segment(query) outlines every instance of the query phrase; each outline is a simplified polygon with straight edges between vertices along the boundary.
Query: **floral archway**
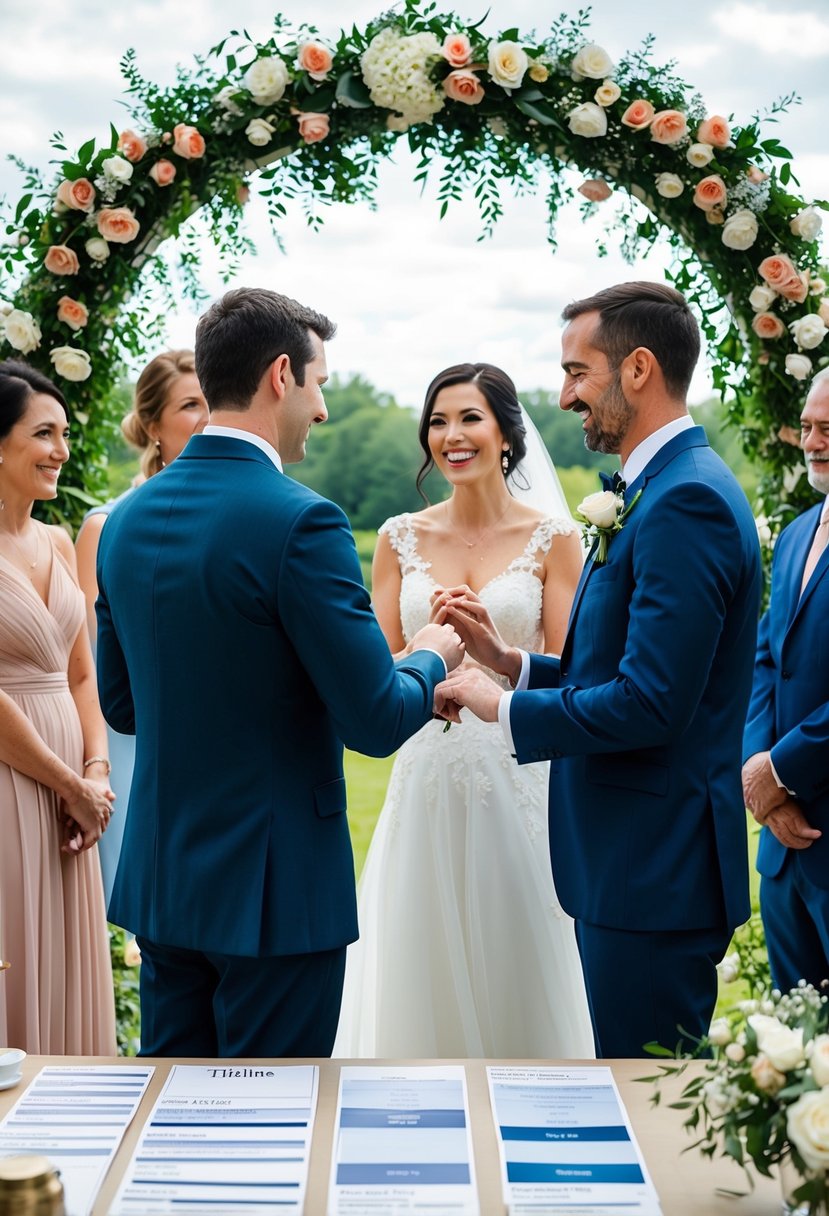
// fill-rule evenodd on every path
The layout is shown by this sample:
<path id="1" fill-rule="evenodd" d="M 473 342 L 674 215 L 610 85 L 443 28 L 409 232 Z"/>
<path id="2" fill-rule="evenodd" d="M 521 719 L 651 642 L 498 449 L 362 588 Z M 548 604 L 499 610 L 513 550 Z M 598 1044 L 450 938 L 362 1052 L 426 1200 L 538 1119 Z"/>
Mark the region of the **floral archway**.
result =
<path id="1" fill-rule="evenodd" d="M 699 306 L 715 376 L 747 451 L 763 463 L 762 506 L 772 520 L 797 507 L 803 492 L 795 427 L 811 375 L 829 355 L 829 288 L 820 273 L 820 207 L 797 196 L 788 150 L 762 134 L 758 116 L 741 125 L 705 111 L 700 98 L 672 71 L 653 64 L 651 39 L 615 64 L 588 33 L 586 13 L 560 24 L 543 40 L 511 28 L 492 38 L 424 0 L 406 0 L 405 7 L 328 42 L 309 26 L 294 31 L 277 16 L 273 37 L 259 45 L 235 31 L 165 90 L 142 78 L 129 51 L 121 63 L 133 114 L 129 130 L 112 127 L 106 144 L 90 140 L 73 154 L 57 143 L 59 179 L 47 185 L 24 167 L 25 189 L 7 216 L 0 262 L 18 289 L 0 305 L 0 356 L 21 355 L 68 388 L 76 420 L 73 462 L 52 517 L 74 523 L 105 481 L 100 458 L 112 425 L 111 395 L 125 356 L 139 357 L 157 347 L 162 323 L 136 290 L 146 274 L 169 288 L 167 265 L 157 252 L 166 237 L 179 237 L 182 266 L 194 287 L 198 254 L 183 222 L 200 208 L 232 274 L 233 258 L 248 247 L 241 220 L 250 182 L 265 196 L 276 225 L 293 199 L 303 203 L 311 223 L 320 223 L 320 205 L 373 198 L 379 160 L 403 137 L 419 158 L 416 179 L 438 172 L 440 214 L 467 189 L 475 194 L 485 235 L 501 216 L 504 183 L 534 188 L 544 176 L 549 218 L 548 238 L 554 245 L 556 212 L 573 191 L 563 170 L 576 166 L 586 177 L 578 189 L 589 213 L 618 191 L 639 200 L 619 216 L 622 251 L 633 255 L 665 232 L 676 253 L 670 279 Z"/>

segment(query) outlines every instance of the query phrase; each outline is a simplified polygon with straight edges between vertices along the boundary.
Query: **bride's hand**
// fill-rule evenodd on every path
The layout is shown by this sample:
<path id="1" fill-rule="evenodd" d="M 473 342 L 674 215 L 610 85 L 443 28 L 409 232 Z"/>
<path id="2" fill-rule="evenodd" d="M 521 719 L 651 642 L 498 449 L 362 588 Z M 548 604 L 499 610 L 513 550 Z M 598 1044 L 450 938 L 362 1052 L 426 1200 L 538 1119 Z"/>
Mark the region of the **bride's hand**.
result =
<path id="1" fill-rule="evenodd" d="M 433 597 L 433 611 L 438 607 L 443 614 L 441 618 L 452 624 L 466 645 L 468 653 L 479 663 L 491 670 L 507 676 L 514 682 L 521 670 L 521 660 L 519 652 L 508 645 L 500 635 L 480 597 L 465 584 L 457 587 L 445 589 Z"/>

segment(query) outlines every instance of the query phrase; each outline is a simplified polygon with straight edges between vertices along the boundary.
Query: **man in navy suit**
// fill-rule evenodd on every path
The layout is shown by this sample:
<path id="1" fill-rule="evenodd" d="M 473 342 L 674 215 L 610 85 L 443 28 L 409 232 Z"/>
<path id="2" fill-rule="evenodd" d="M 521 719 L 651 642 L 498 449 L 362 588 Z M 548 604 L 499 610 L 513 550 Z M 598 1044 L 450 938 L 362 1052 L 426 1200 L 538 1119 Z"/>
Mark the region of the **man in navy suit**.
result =
<path id="1" fill-rule="evenodd" d="M 814 377 L 801 417 L 801 439 L 810 485 L 824 497 L 783 531 L 775 544 L 769 607 L 761 622 L 753 690 L 744 740 L 744 787 L 746 803 L 763 826 L 756 864 L 761 875 L 760 900 L 773 981 L 784 992 L 803 978 L 815 985 L 829 978 L 829 837 L 823 834 L 829 823 L 829 519 L 829 372 L 827 368 Z"/>
<path id="2" fill-rule="evenodd" d="M 101 703 L 115 730 L 136 733 L 136 758 L 124 844 L 110 908 L 110 920 L 135 932 L 141 951 L 142 1055 L 286 1057 L 330 1055 L 338 1021 L 346 946 L 357 937 L 355 888 L 342 762 L 343 744 L 371 755 L 388 755 L 431 717 L 434 686 L 462 659 L 463 647 L 451 626 L 429 625 L 416 636 L 412 653 L 395 665 L 373 614 L 347 519 L 339 508 L 282 473 L 282 464 L 302 460 L 310 427 L 328 417 L 320 388 L 327 377 L 324 343 L 335 330 L 329 319 L 269 290 L 231 290 L 199 320 L 195 370 L 212 411 L 212 424 L 192 439 L 177 460 L 124 499 L 108 520 L 99 549 L 98 657 Z"/>
<path id="3" fill-rule="evenodd" d="M 746 832 L 740 777 L 742 727 L 750 694 L 761 582 L 759 550 L 753 515 L 738 483 L 688 416 L 685 399 L 699 351 L 698 327 L 682 295 L 662 284 L 626 283 L 567 306 L 562 346 L 565 380 L 559 405 L 580 415 L 588 448 L 621 455 L 626 517 L 610 539 L 605 562 L 595 544 L 577 590 L 562 656 L 526 656 L 500 641 L 470 599 L 461 593 L 449 614 L 475 657 L 509 677 L 517 691 L 505 694 L 478 671 L 454 674 L 437 691 L 438 710 L 466 705 L 486 720 L 500 720 L 519 763 L 550 759 L 550 848 L 555 881 L 562 906 L 574 917 L 599 1057 L 637 1057 L 652 1040 L 672 1049 L 706 1033 L 717 998 L 716 967 L 734 930 L 749 914 Z"/>

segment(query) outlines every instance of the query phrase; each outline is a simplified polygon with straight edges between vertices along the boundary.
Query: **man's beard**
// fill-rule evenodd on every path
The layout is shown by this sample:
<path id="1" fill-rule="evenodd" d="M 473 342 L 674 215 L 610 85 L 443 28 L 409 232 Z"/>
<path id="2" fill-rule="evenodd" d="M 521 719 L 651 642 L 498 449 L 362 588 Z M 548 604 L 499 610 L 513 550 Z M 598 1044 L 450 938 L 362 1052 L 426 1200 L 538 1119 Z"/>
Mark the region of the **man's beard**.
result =
<path id="1" fill-rule="evenodd" d="M 829 460 L 807 460 L 807 474 L 810 485 L 821 494 L 829 494 Z"/>
<path id="2" fill-rule="evenodd" d="M 590 406 L 591 420 L 584 434 L 584 443 L 588 450 L 604 453 L 618 453 L 633 418 L 634 412 L 621 387 L 621 378 L 617 370 L 614 379 L 596 403 L 596 408 L 601 411 L 601 420 Z"/>

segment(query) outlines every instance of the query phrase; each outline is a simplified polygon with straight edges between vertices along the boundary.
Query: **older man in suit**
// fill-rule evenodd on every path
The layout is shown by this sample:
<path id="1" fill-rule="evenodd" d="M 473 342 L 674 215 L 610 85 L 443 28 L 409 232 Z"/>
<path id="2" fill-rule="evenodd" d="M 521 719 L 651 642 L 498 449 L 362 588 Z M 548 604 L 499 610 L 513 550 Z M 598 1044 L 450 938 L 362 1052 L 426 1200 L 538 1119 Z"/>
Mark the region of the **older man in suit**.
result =
<path id="1" fill-rule="evenodd" d="M 413 652 L 395 665 L 372 612 L 347 519 L 338 507 L 282 474 L 282 463 L 302 460 L 310 427 L 327 417 L 321 387 L 327 376 L 324 342 L 334 334 L 328 318 L 271 291 L 243 289 L 230 292 L 201 318 L 196 334 L 196 371 L 212 413 L 212 424 L 191 440 L 177 461 L 128 496 L 110 516 L 99 547 L 98 658 L 102 708 L 114 729 L 136 733 L 136 760 L 124 843 L 109 918 L 135 932 L 141 949 L 142 1055 L 319 1057 L 330 1054 L 337 1026 L 347 944 L 357 937 L 355 889 L 342 762 L 343 744 L 372 755 L 389 754 L 431 717 L 433 686 L 462 658 L 463 648 L 452 627 L 430 624 L 413 640 Z"/>
<path id="2" fill-rule="evenodd" d="M 829 834 L 824 834 L 829 825 L 829 511 L 829 372 L 827 368 L 814 377 L 801 416 L 801 441 L 809 482 L 823 498 L 782 532 L 775 545 L 769 608 L 761 623 L 752 696 L 744 740 L 744 788 L 746 803 L 763 826 L 756 864 L 761 875 L 760 899 L 773 980 L 781 990 L 788 990 L 803 978 L 816 985 L 829 978 Z"/>

